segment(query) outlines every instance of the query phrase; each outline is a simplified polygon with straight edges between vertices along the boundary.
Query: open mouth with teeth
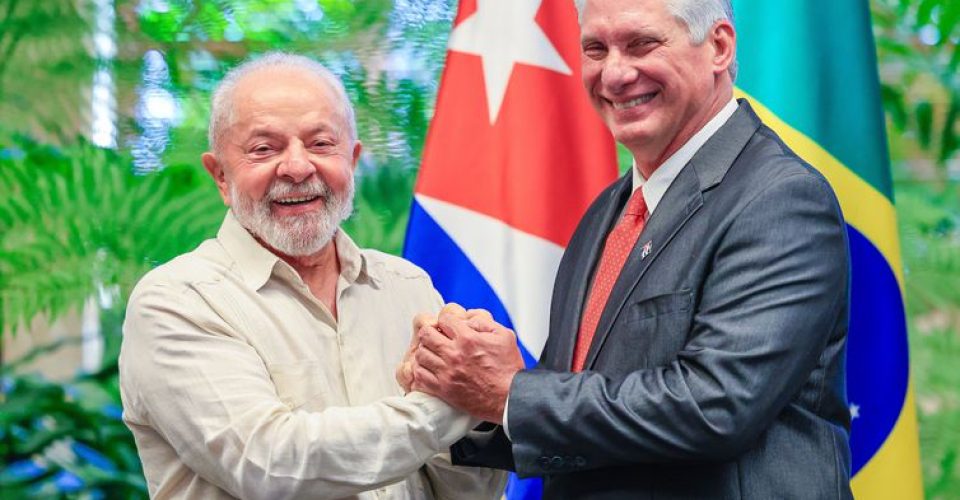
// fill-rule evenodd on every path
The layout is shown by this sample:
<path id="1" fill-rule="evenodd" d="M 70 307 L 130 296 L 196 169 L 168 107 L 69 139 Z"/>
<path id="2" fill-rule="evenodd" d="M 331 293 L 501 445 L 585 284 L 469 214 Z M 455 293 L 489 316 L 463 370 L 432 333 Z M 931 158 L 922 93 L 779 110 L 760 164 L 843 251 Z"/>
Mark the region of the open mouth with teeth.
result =
<path id="1" fill-rule="evenodd" d="M 310 203 L 317 200 L 322 197 L 319 195 L 309 195 L 311 196 L 290 197 L 281 199 L 273 200 L 273 202 L 282 206 L 287 206 L 287 207 L 303 205 Z"/>
<path id="2" fill-rule="evenodd" d="M 620 102 L 610 102 L 614 109 L 619 110 L 627 109 L 644 104 L 649 102 L 659 94 L 657 91 L 642 95 L 634 99 L 628 101 Z"/>

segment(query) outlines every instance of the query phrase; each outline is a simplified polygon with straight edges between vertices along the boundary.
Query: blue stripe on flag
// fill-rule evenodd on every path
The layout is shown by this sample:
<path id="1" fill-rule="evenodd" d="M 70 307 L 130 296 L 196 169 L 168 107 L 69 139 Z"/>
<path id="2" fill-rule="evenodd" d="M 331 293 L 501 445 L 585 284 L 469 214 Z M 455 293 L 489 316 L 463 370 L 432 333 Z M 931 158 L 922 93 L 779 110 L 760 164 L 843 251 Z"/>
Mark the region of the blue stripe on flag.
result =
<path id="1" fill-rule="evenodd" d="M 504 495 L 510 500 L 540 500 L 542 496 L 542 480 L 538 478 L 521 479 L 512 472 L 509 477 Z"/>
<path id="2" fill-rule="evenodd" d="M 405 241 L 404 257 L 424 269 L 430 276 L 435 287 L 447 302 L 455 302 L 467 308 L 480 308 L 488 310 L 497 322 L 512 329 L 512 323 L 503 304 L 487 281 L 453 240 L 449 236 L 423 208 L 415 200 L 410 213 L 410 220 Z M 533 367 L 537 361 L 525 347 L 517 340 L 526 366 Z"/>
<path id="3" fill-rule="evenodd" d="M 423 208 L 415 200 L 411 208 L 409 224 L 403 253 L 404 257 L 423 268 L 431 277 L 436 288 L 446 300 L 456 302 L 468 308 L 481 308 L 489 310 L 496 321 L 509 328 L 513 328 L 504 306 L 486 280 L 453 240 L 449 236 Z M 539 500 L 542 495 L 542 482 L 540 478 L 521 479 L 511 472 L 505 493 L 506 497 L 511 500 Z M 526 366 L 533 367 L 537 361 L 518 340 L 518 344 Z"/>

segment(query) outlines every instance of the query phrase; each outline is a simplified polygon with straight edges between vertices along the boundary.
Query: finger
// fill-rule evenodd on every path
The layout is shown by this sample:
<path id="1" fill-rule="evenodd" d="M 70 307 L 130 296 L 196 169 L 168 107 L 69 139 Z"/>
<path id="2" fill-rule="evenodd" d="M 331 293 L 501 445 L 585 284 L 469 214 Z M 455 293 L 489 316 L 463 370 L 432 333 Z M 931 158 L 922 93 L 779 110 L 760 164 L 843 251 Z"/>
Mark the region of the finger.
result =
<path id="1" fill-rule="evenodd" d="M 441 314 L 451 314 L 455 315 L 462 316 L 466 314 L 466 310 L 460 305 L 454 302 L 446 303 L 441 310 Z"/>
<path id="2" fill-rule="evenodd" d="M 414 357 L 417 365 L 422 367 L 435 374 L 443 370 L 447 367 L 447 363 L 436 353 L 427 349 L 419 349 Z"/>
<path id="3" fill-rule="evenodd" d="M 467 321 L 461 317 L 443 316 L 439 318 L 438 329 L 449 338 L 455 341 L 461 336 L 466 336 L 475 335 L 475 332 L 467 325 Z"/>
<path id="4" fill-rule="evenodd" d="M 466 310 L 458 304 L 454 303 L 448 303 L 443 307 L 438 316 L 438 321 L 443 318 L 462 318 L 466 314 Z"/>
<path id="5" fill-rule="evenodd" d="M 437 326 L 437 317 L 431 314 L 427 313 L 420 313 L 415 316 L 413 320 L 413 329 L 415 333 L 417 331 L 424 326 Z"/>
<path id="6" fill-rule="evenodd" d="M 414 371 L 414 381 L 412 385 L 412 390 L 424 392 L 435 396 L 439 394 L 441 385 L 438 377 L 428 370 L 423 367 L 417 366 Z"/>
<path id="7" fill-rule="evenodd" d="M 477 317 L 467 320 L 466 324 L 469 328 L 478 332 L 496 332 L 501 326 L 491 318 L 481 317 Z"/>
<path id="8" fill-rule="evenodd" d="M 419 337 L 419 331 L 422 326 L 430 324 L 436 324 L 436 317 L 426 313 L 420 313 L 415 316 L 413 320 L 413 329 L 409 346 L 407 351 L 404 356 L 403 361 L 405 362 L 409 360 L 413 353 L 419 346 L 420 342 Z"/>
<path id="9" fill-rule="evenodd" d="M 438 335 L 447 339 L 452 340 L 455 336 L 455 332 L 451 328 L 444 329 L 439 325 L 435 326 L 425 326 L 418 331 L 418 335 L 421 343 L 424 335 Z"/>
<path id="10" fill-rule="evenodd" d="M 430 327 L 423 327 L 418 333 L 419 340 L 421 349 L 417 350 L 428 349 L 436 353 L 442 352 L 441 350 L 450 345 L 453 340 L 446 336 L 447 335 L 436 328 Z"/>
<path id="11" fill-rule="evenodd" d="M 405 392 L 410 392 L 414 374 L 413 371 L 413 362 L 408 361 L 399 365 L 396 371 L 395 377 L 398 383 Z"/>
<path id="12" fill-rule="evenodd" d="M 468 309 L 465 316 L 468 321 L 474 319 L 487 319 L 493 321 L 492 314 L 488 311 L 484 309 Z"/>
<path id="13" fill-rule="evenodd" d="M 486 318 L 478 317 L 467 321 L 467 325 L 472 329 L 479 332 L 483 332 L 494 333 L 500 335 L 512 335 L 513 331 L 505 327 L 495 321 L 491 318 Z"/>

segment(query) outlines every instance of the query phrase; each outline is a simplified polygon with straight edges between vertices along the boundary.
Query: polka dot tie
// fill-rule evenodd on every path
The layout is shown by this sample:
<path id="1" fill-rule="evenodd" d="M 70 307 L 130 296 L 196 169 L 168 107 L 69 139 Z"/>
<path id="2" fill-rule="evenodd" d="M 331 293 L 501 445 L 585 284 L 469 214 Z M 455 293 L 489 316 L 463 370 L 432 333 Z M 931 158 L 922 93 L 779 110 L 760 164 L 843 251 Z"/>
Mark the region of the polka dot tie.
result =
<path id="1" fill-rule="evenodd" d="M 635 245 L 644 225 L 647 214 L 647 208 L 642 191 L 638 187 L 630 198 L 620 220 L 607 237 L 601 258 L 594 274 L 594 280 L 584 310 L 575 349 L 572 370 L 577 373 L 582 370 L 604 307 L 628 256 Z"/>

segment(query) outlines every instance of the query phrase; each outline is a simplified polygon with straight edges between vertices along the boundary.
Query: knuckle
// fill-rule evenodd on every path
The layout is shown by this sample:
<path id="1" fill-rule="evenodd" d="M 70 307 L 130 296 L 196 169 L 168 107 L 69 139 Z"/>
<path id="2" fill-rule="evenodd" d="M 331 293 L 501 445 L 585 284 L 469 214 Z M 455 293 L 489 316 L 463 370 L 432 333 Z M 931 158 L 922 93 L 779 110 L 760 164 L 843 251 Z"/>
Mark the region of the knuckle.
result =
<path id="1" fill-rule="evenodd" d="M 422 313 L 415 316 L 413 320 L 413 326 L 415 329 L 419 329 L 426 325 L 430 323 L 430 316 Z"/>

